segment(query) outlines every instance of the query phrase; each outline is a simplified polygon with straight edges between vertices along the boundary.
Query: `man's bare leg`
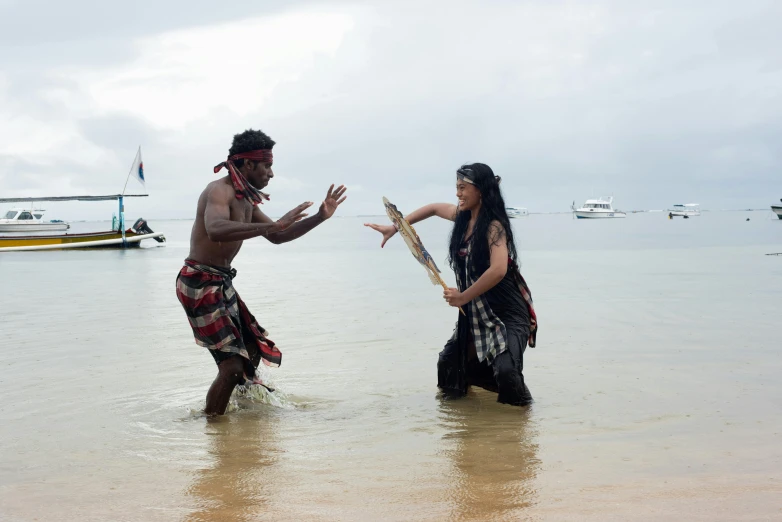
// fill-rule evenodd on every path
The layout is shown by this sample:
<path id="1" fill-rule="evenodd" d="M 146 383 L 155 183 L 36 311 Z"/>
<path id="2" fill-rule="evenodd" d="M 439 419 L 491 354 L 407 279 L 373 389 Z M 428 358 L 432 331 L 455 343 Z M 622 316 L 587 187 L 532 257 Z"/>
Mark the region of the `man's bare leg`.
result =
<path id="1" fill-rule="evenodd" d="M 237 354 L 223 361 L 218 366 L 218 375 L 210 387 L 206 397 L 206 404 L 204 413 L 208 415 L 220 415 L 224 414 L 230 399 L 231 393 L 237 385 L 244 381 L 244 367 L 242 357 Z"/>

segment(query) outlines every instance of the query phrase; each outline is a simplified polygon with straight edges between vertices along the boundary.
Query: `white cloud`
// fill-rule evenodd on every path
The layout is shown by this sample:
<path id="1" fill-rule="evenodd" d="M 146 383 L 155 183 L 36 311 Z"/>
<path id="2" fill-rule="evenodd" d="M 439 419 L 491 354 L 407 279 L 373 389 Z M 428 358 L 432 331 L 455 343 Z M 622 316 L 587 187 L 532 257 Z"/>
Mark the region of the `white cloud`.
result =
<path id="1" fill-rule="evenodd" d="M 103 165 L 109 170 L 117 166 L 115 154 L 95 144 L 80 134 L 77 120 L 52 113 L 48 118 L 27 110 L 23 104 L 18 104 L 8 93 L 8 82 L 0 80 L 0 138 L 0 158 L 4 159 L 0 173 L 4 195 L 8 197 L 21 196 L 46 196 L 83 191 L 86 187 L 77 180 L 79 172 L 91 169 L 98 165 Z"/>
<path id="2" fill-rule="evenodd" d="M 305 11 L 193 29 L 180 30 L 144 38 L 137 43 L 139 56 L 131 62 L 114 68 L 94 70 L 61 70 L 59 75 L 76 79 L 88 95 L 97 113 L 108 114 L 123 111 L 143 118 L 160 128 L 181 129 L 209 116 L 215 111 L 227 110 L 241 116 L 261 109 L 280 85 L 298 80 L 304 70 L 312 67 L 317 61 L 331 59 L 339 48 L 346 33 L 353 28 L 353 20 L 348 13 Z"/>

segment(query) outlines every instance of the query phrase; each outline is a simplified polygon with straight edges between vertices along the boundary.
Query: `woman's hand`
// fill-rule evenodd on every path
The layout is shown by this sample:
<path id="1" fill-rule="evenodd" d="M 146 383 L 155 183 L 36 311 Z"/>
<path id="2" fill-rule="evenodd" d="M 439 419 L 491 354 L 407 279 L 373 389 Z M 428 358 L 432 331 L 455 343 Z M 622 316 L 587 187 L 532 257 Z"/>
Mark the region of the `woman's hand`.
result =
<path id="1" fill-rule="evenodd" d="M 393 225 L 382 225 L 367 223 L 363 225 L 381 233 L 383 237 L 381 244 L 381 248 L 383 248 L 387 241 L 396 234 L 397 230 Z"/>
<path id="2" fill-rule="evenodd" d="M 450 306 L 455 307 L 460 307 L 467 304 L 469 301 L 465 300 L 464 294 L 460 292 L 457 288 L 449 288 L 444 290 L 443 296 L 446 301 Z"/>

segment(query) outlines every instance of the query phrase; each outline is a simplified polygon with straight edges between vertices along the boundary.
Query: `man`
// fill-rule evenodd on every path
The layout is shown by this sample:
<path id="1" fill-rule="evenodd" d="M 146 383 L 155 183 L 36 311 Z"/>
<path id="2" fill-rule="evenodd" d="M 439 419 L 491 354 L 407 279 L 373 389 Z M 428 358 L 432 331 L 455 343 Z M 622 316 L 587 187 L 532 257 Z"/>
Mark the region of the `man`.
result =
<path id="1" fill-rule="evenodd" d="M 185 310 L 194 333 L 196 343 L 209 349 L 218 367 L 218 374 L 207 393 L 205 414 L 220 415 L 225 412 L 232 392 L 236 385 L 255 381 L 255 371 L 261 361 L 270 366 L 279 366 L 282 355 L 233 289 L 232 280 L 237 273 L 230 265 L 246 239 L 262 236 L 274 244 L 284 243 L 299 238 L 332 216 L 340 204 L 346 199 L 344 186 L 330 188 L 316 215 L 306 218 L 304 211 L 314 203 L 305 201 L 275 222 L 261 212 L 257 205 L 270 198 L 261 191 L 274 176 L 272 149 L 275 142 L 262 132 L 251 129 L 234 136 L 228 159 L 214 168 L 215 174 L 225 167 L 229 174 L 207 185 L 199 198 L 196 218 L 191 234 L 190 254 L 177 278 L 176 286 L 177 296 Z"/>

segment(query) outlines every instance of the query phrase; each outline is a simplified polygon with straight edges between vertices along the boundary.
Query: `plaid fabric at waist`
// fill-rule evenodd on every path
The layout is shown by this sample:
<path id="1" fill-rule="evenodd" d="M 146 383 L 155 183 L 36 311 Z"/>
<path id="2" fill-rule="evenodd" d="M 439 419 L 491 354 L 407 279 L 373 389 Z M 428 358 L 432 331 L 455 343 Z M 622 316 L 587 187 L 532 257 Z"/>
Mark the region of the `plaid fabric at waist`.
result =
<path id="1" fill-rule="evenodd" d="M 187 258 L 177 277 L 176 284 L 177 296 L 187 315 L 197 344 L 213 350 L 232 351 L 248 359 L 256 368 L 262 360 L 267 366 L 279 366 L 281 362 L 281 353 L 272 341 L 266 337 L 267 333 L 257 322 L 233 287 L 232 279 L 236 276 L 236 270 L 202 264 Z"/>
<path id="2" fill-rule="evenodd" d="M 473 337 L 477 356 L 479 361 L 487 360 L 490 364 L 495 357 L 506 350 L 507 329 L 501 319 L 492 311 L 485 294 L 481 294 L 467 304 L 469 310 L 470 332 Z M 526 304 L 530 318 L 530 328 L 528 342 L 529 347 L 535 347 L 538 328 L 538 319 L 533 304 L 531 293 L 528 286 L 515 262 L 509 257 L 508 263 L 525 304 Z M 462 292 L 475 283 L 478 278 L 471 269 L 472 241 L 465 241 L 461 246 L 459 253 L 462 260 L 460 269 L 455 271 L 458 288 Z M 454 331 L 452 341 L 457 338 L 458 326 Z"/>

